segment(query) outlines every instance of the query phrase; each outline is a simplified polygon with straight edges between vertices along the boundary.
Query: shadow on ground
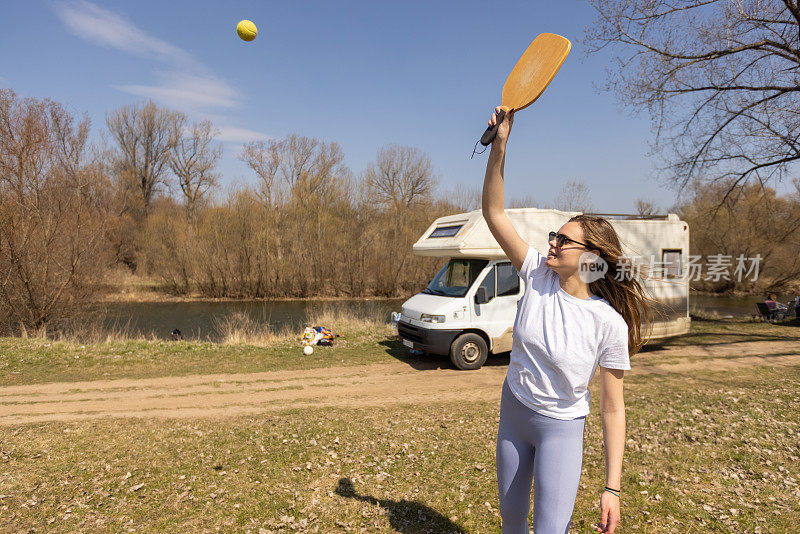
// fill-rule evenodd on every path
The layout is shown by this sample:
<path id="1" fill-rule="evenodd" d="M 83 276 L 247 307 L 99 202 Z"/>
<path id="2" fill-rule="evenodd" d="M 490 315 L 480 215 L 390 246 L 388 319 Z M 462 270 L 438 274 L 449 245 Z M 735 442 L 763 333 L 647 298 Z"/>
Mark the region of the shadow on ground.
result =
<path id="1" fill-rule="evenodd" d="M 640 352 L 655 352 L 666 349 L 670 347 L 683 347 L 690 346 L 701 347 L 718 345 L 723 344 L 731 344 L 764 341 L 791 341 L 791 339 L 785 336 L 777 335 L 725 332 L 727 333 L 691 333 L 667 339 L 656 339 L 643 346 Z M 800 325 L 784 325 L 787 326 L 800 326 Z"/>
<path id="2" fill-rule="evenodd" d="M 341 478 L 334 492 L 340 496 L 368 503 L 372 505 L 378 505 L 387 510 L 390 524 L 397 532 L 408 533 L 449 533 L 466 534 L 467 531 L 440 513 L 416 501 L 380 499 L 367 495 L 360 495 L 355 491 L 352 481 L 348 478 Z"/>
<path id="3" fill-rule="evenodd" d="M 791 318 L 771 324 L 776 329 L 776 335 L 747 332 L 694 332 L 673 337 L 653 340 L 644 346 L 640 352 L 644 353 L 660 351 L 670 347 L 677 347 L 694 346 L 698 347 L 749 342 L 766 341 L 791 341 L 792 337 L 787 337 L 786 333 L 794 335 L 794 328 L 800 328 L 800 318 Z M 691 322 L 719 322 L 719 320 L 693 317 Z M 784 327 L 790 328 L 781 335 L 777 333 Z"/>
<path id="4" fill-rule="evenodd" d="M 399 361 L 407 364 L 415 370 L 421 370 L 456 369 L 450 360 L 449 355 L 425 354 L 411 354 L 406 346 L 405 347 L 399 339 L 387 339 L 377 343 L 385 348 L 386 353 Z M 510 359 L 510 352 L 495 354 L 490 354 L 483 367 L 497 367 L 508 366 Z"/>

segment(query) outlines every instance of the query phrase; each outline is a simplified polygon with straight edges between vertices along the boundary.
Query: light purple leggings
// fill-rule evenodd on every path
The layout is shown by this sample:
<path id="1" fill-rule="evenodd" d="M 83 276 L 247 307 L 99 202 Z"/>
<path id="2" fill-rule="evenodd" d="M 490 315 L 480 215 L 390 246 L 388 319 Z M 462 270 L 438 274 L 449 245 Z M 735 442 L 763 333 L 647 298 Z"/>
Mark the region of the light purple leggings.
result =
<path id="1" fill-rule="evenodd" d="M 581 474 L 585 417 L 568 420 L 561 420 L 543 415 L 522 404 L 510 390 L 508 384 L 504 382 L 501 398 L 501 409 L 497 442 L 496 457 L 500 510 L 503 534 L 529 534 L 528 520 L 532 481 L 534 494 L 533 519 L 533 534 L 564 534 L 568 533 Z"/>

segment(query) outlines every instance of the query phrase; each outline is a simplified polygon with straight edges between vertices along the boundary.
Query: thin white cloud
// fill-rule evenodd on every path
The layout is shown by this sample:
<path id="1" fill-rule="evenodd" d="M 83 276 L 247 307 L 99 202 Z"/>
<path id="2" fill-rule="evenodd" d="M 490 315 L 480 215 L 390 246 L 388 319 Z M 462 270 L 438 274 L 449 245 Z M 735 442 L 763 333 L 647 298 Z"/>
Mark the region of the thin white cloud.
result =
<path id="1" fill-rule="evenodd" d="M 188 110 L 197 110 L 210 107 L 218 107 L 233 108 L 239 106 L 239 94 L 233 87 L 217 78 L 212 76 L 202 76 L 173 72 L 160 75 L 161 83 L 157 85 L 111 85 L 116 89 L 131 94 L 159 101 L 167 105 Z"/>
<path id="2" fill-rule="evenodd" d="M 257 131 L 231 126 L 217 126 L 220 133 L 218 137 L 221 141 L 231 143 L 246 143 L 251 141 L 266 140 L 271 139 L 271 136 Z"/>
<path id="3" fill-rule="evenodd" d="M 162 40 L 150 35 L 136 27 L 133 23 L 122 16 L 109 11 L 89 2 L 81 0 L 76 2 L 56 4 L 55 11 L 72 33 L 79 37 L 138 56 L 152 58 L 167 62 L 172 62 L 178 64 L 193 63 L 199 65 L 193 57 L 183 50 Z"/>
<path id="4" fill-rule="evenodd" d="M 57 3 L 54 10 L 71 32 L 77 36 L 100 45 L 116 49 L 132 55 L 149 59 L 168 65 L 169 71 L 156 72 L 156 84 L 116 84 L 111 86 L 120 91 L 154 100 L 190 113 L 199 113 L 210 108 L 235 108 L 240 106 L 241 97 L 236 88 L 214 74 L 191 54 L 136 27 L 134 23 L 123 16 L 107 10 L 85 0 Z"/>

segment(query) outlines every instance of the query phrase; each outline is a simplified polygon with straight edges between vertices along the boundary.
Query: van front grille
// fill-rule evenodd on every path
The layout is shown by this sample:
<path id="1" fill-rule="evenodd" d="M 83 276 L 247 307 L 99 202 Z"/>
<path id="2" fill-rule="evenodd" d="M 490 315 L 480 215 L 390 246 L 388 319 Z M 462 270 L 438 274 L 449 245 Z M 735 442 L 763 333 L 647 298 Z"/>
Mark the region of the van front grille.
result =
<path id="1" fill-rule="evenodd" d="M 397 326 L 400 337 L 404 338 L 417 343 L 422 343 L 423 339 L 418 328 L 414 326 L 404 322 L 398 320 Z"/>

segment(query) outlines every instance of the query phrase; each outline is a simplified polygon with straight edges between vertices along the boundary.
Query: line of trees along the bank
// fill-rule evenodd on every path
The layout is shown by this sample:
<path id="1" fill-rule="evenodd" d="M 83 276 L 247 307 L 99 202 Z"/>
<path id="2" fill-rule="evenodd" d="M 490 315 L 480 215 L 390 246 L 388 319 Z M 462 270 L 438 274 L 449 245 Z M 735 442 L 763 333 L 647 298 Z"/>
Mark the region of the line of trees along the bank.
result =
<path id="1" fill-rule="evenodd" d="M 75 316 L 96 297 L 107 272 L 122 265 L 134 273 L 160 279 L 166 291 L 178 294 L 247 298 L 332 296 L 406 296 L 422 289 L 443 263 L 443 259 L 412 256 L 411 245 L 436 217 L 480 208 L 481 190 L 458 185 L 451 191 L 438 192 L 439 180 L 429 157 L 414 147 L 391 145 L 382 148 L 358 177 L 347 167 L 339 144 L 292 134 L 281 140 L 247 142 L 237 156 L 253 171 L 252 185 L 239 187 L 222 196 L 217 165 L 222 150 L 218 132 L 210 122 L 191 123 L 184 114 L 148 102 L 126 106 L 107 113 L 106 126 L 111 146 L 89 144 L 89 118 L 77 118 L 52 100 L 20 99 L 12 90 L 0 89 L 0 333 L 44 332 Z M 797 279 L 799 194 L 780 199 L 770 189 L 741 188 L 743 195 L 730 195 L 724 211 L 710 201 L 720 195 L 713 187 L 699 185 L 689 202 L 674 208 L 692 225 L 693 255 L 732 252 L 763 251 L 762 283 L 777 289 Z M 580 210 L 591 209 L 588 188 L 581 182 L 569 181 L 551 206 L 531 197 L 509 199 L 508 207 L 538 206 Z M 654 209 L 653 203 L 639 202 L 639 210 Z M 747 209 L 747 223 L 736 215 Z"/>

